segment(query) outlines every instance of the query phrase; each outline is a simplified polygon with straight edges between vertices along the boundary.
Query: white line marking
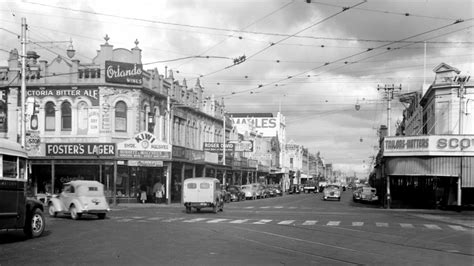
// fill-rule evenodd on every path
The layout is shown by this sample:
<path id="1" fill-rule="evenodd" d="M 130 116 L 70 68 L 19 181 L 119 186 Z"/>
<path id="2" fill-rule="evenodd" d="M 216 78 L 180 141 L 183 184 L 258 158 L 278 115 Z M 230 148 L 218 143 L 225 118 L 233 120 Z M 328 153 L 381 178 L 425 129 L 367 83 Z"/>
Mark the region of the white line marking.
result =
<path id="1" fill-rule="evenodd" d="M 209 219 L 207 218 L 196 218 L 194 219 L 189 220 L 185 220 L 182 222 L 190 223 L 197 222 Z"/>
<path id="2" fill-rule="evenodd" d="M 317 222 L 318 221 L 312 220 L 308 220 L 306 221 L 301 225 L 315 225 Z"/>
<path id="3" fill-rule="evenodd" d="M 237 224 L 245 223 L 246 222 L 250 220 L 246 219 L 243 219 L 241 220 L 235 220 L 230 222 L 230 223 Z"/>
<path id="4" fill-rule="evenodd" d="M 216 219 L 212 220 L 206 222 L 208 223 L 217 223 L 229 220 L 230 219 Z"/>
<path id="5" fill-rule="evenodd" d="M 164 218 L 162 217 L 150 217 L 152 218 L 148 218 L 147 220 L 153 221 L 156 220 L 154 221 L 159 220 Z"/>
<path id="6" fill-rule="evenodd" d="M 266 224 L 272 221 L 273 220 L 269 220 L 263 219 L 261 220 L 260 220 L 256 222 L 252 223 L 255 224 Z"/>
<path id="7" fill-rule="evenodd" d="M 267 209 L 271 207 L 272 206 L 263 206 L 259 208 L 263 209 Z"/>
<path id="8" fill-rule="evenodd" d="M 379 227 L 388 227 L 388 223 L 384 223 L 376 222 L 376 226 Z"/>
<path id="9" fill-rule="evenodd" d="M 415 227 L 411 224 L 405 223 L 400 223 L 400 226 L 403 228 L 413 228 Z"/>
<path id="10" fill-rule="evenodd" d="M 132 219 L 122 219 L 118 220 L 118 222 L 128 222 L 134 220 Z"/>
<path id="11" fill-rule="evenodd" d="M 142 219 L 146 217 L 134 216 L 136 217 L 130 217 L 133 219 Z"/>
<path id="12" fill-rule="evenodd" d="M 330 226 L 339 226 L 340 225 L 340 221 L 330 221 L 325 225 Z"/>
<path id="13" fill-rule="evenodd" d="M 352 226 L 363 226 L 364 224 L 364 222 L 352 222 Z"/>
<path id="14" fill-rule="evenodd" d="M 279 209 L 284 208 L 283 206 L 274 206 L 273 208 Z"/>
<path id="15" fill-rule="evenodd" d="M 425 227 L 429 229 L 440 230 L 442 229 L 437 225 L 431 224 L 424 224 Z"/>
<path id="16" fill-rule="evenodd" d="M 465 231 L 466 229 L 464 227 L 457 225 L 448 225 L 449 227 L 455 230 L 461 231 Z"/>
<path id="17" fill-rule="evenodd" d="M 286 221 L 282 221 L 277 224 L 285 225 L 288 225 L 293 223 L 294 222 L 296 221 L 294 220 L 284 220 Z"/>
<path id="18" fill-rule="evenodd" d="M 184 218 L 171 218 L 169 219 L 161 221 L 164 222 L 172 222 L 186 219 Z"/>
<path id="19" fill-rule="evenodd" d="M 245 209 L 251 209 L 255 207 L 253 206 L 247 206 L 249 207 L 245 207 Z"/>

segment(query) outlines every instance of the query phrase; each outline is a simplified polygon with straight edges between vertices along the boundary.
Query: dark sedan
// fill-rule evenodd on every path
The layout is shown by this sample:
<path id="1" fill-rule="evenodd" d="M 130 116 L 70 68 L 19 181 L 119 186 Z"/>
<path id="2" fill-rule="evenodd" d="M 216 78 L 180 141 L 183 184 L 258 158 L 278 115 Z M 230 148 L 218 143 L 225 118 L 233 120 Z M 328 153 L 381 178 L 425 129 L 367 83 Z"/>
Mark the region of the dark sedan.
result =
<path id="1" fill-rule="evenodd" d="M 245 200 L 245 192 L 243 192 L 239 186 L 230 185 L 227 190 L 230 194 L 230 200 L 233 201 L 241 201 Z"/>

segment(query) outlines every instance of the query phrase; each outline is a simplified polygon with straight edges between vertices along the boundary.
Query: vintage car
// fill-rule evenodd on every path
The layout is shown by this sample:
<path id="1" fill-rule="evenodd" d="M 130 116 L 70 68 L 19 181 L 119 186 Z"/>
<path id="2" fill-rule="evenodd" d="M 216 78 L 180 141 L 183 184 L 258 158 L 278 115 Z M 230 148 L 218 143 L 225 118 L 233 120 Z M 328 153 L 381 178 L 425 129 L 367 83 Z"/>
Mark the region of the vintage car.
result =
<path id="1" fill-rule="evenodd" d="M 328 185 L 324 188 L 323 193 L 323 200 L 336 199 L 339 201 L 340 201 L 341 197 L 341 190 L 339 186 L 335 185 Z"/>
<path id="2" fill-rule="evenodd" d="M 242 185 L 241 188 L 242 190 L 245 194 L 245 198 L 248 199 L 256 199 L 257 197 L 257 190 L 258 188 L 256 184 L 249 184 L 245 185 Z"/>
<path id="3" fill-rule="evenodd" d="M 245 194 L 239 186 L 232 185 L 228 187 L 228 191 L 230 194 L 230 200 L 233 201 L 242 201 L 246 199 Z"/>
<path id="4" fill-rule="evenodd" d="M 368 186 L 364 187 L 362 187 L 360 192 L 360 196 L 359 200 L 361 201 L 370 202 L 374 202 L 378 201 L 378 197 L 376 194 L 376 189 L 372 187 Z"/>
<path id="5" fill-rule="evenodd" d="M 216 213 L 219 211 L 223 211 L 224 205 L 224 197 L 219 180 L 215 178 L 205 177 L 199 177 L 195 178 L 184 179 L 183 190 L 183 199 L 184 205 L 186 209 L 186 213 L 190 213 L 194 207 L 198 212 L 203 208 L 212 208 L 213 212 Z"/>
<path id="6" fill-rule="evenodd" d="M 103 184 L 97 181 L 75 180 L 64 184 L 62 192 L 57 196 L 55 196 L 49 200 L 48 209 L 49 214 L 54 217 L 58 214 L 70 214 L 72 219 L 76 220 L 82 217 L 83 214 L 90 214 L 97 215 L 99 219 L 103 219 L 106 217 L 106 213 L 110 211 L 110 208 L 104 195 Z"/>

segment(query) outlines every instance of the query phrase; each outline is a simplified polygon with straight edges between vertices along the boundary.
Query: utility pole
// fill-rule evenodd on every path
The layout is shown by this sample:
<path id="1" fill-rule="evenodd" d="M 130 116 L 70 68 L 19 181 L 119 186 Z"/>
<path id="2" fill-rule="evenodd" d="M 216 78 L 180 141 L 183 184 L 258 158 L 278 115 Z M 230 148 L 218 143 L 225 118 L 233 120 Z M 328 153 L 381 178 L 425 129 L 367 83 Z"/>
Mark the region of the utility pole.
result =
<path id="1" fill-rule="evenodd" d="M 222 163 L 224 167 L 226 164 L 226 115 L 224 103 L 224 98 L 222 98 L 223 118 L 223 152 Z M 222 182 L 224 187 L 225 187 L 226 183 L 226 170 L 225 168 L 222 170 L 223 178 Z"/>
<path id="2" fill-rule="evenodd" d="M 27 57 L 26 50 L 26 31 L 27 29 L 26 18 L 21 18 L 21 44 L 22 48 L 21 63 L 21 106 L 20 133 L 21 145 L 24 149 L 26 145 L 26 120 L 25 122 L 26 114 L 26 108 L 25 104 L 26 100 L 26 55 Z"/>
<path id="3" fill-rule="evenodd" d="M 390 136 L 391 128 L 390 126 L 391 122 L 391 101 L 393 98 L 393 93 L 395 89 L 401 90 L 402 85 L 396 86 L 392 84 L 385 84 L 384 87 L 379 86 L 378 84 L 377 89 L 378 90 L 384 89 L 382 90 L 384 90 L 387 101 L 387 136 Z M 387 208 L 390 209 L 391 201 L 390 180 L 390 176 L 388 174 L 386 177 L 387 186 L 386 189 L 387 194 L 386 195 L 387 204 Z"/>
<path id="4" fill-rule="evenodd" d="M 454 82 L 458 83 L 459 85 L 458 93 L 459 101 L 459 135 L 463 135 L 463 127 L 464 105 L 463 101 L 465 90 L 464 85 L 469 81 L 470 77 L 471 76 L 465 76 L 459 75 L 454 78 Z M 461 156 L 460 161 L 460 168 L 458 181 L 457 192 L 457 205 L 460 211 L 461 208 L 462 194 L 462 172 L 463 168 L 462 161 L 463 163 L 463 159 Z"/>

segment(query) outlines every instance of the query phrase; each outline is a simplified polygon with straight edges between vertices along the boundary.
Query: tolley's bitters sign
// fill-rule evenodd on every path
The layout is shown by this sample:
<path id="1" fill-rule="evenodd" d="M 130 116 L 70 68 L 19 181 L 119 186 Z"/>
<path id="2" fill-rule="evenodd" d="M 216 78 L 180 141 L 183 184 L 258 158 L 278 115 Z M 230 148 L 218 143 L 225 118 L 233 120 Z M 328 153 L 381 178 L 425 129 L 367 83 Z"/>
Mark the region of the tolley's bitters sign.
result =
<path id="1" fill-rule="evenodd" d="M 142 64 L 135 64 L 119 62 L 111 61 L 105 61 L 106 73 L 105 80 L 106 82 L 115 83 L 125 84 L 140 85 L 143 83 L 142 76 L 143 73 Z"/>

